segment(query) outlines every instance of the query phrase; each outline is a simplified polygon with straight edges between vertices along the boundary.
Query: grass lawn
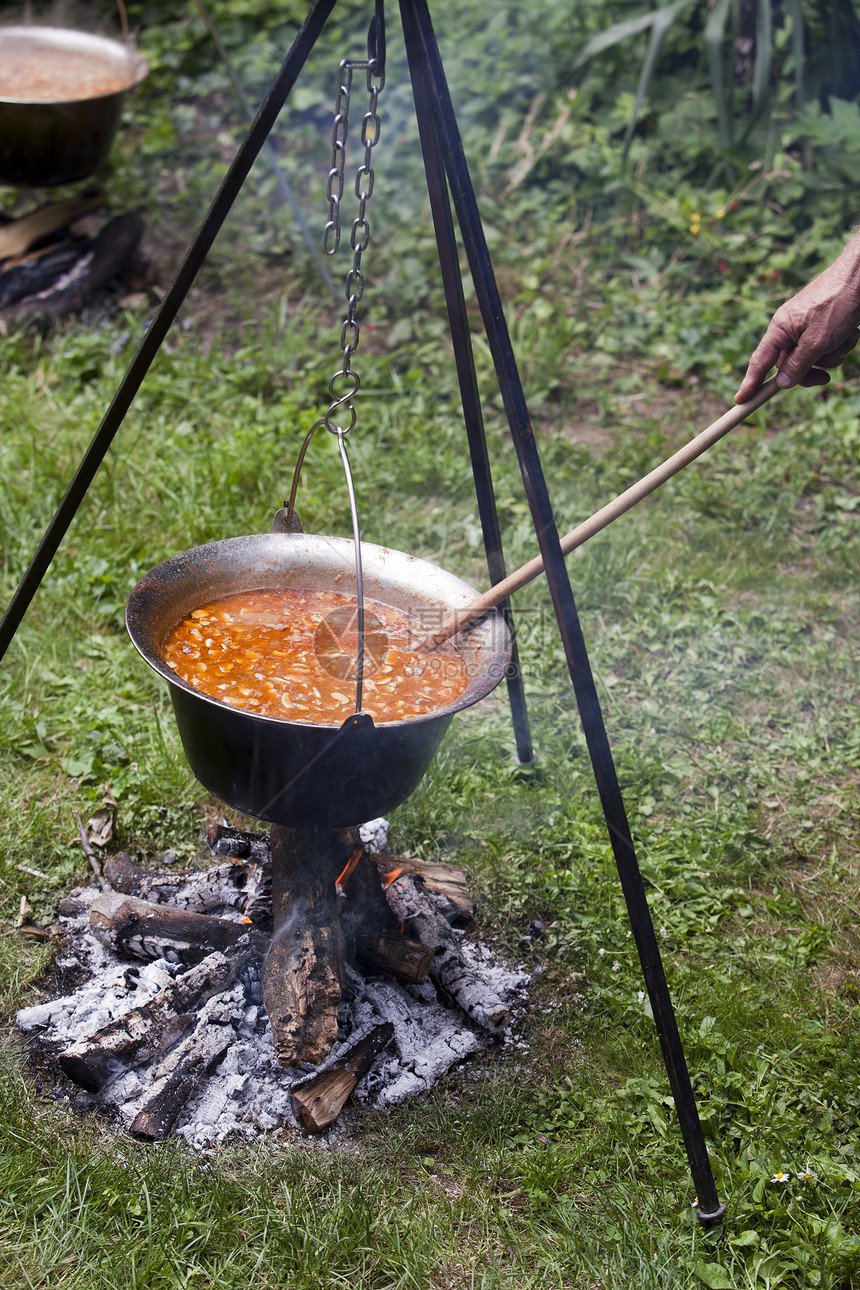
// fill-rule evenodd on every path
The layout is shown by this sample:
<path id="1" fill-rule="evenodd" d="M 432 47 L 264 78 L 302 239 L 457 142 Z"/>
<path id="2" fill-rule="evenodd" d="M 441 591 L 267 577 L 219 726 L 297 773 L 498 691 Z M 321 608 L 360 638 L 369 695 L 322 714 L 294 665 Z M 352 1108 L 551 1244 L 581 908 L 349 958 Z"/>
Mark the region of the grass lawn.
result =
<path id="1" fill-rule="evenodd" d="M 0 975 L 6 1020 L 0 1079 L 0 1283 L 9 1290 L 223 1290 L 233 1287 L 465 1290 L 505 1287 L 860 1287 L 857 890 L 860 871 L 860 727 L 858 723 L 860 387 L 851 364 L 826 391 L 788 391 L 568 562 L 727 1221 L 713 1232 L 699 1226 L 683 1149 L 548 596 L 540 581 L 515 599 L 537 766 L 517 767 L 504 690 L 455 721 L 418 792 L 390 818 L 395 849 L 465 865 L 480 901 L 480 934 L 535 971 L 524 1052 L 485 1055 L 396 1112 L 354 1114 L 329 1149 L 286 1135 L 197 1156 L 172 1143 L 148 1147 L 71 1113 L 57 1090 L 26 1070 L 12 1017 L 51 972 L 51 950 L 16 929 L 22 896 L 38 922 L 51 924 L 58 899 L 88 875 L 73 812 L 88 815 L 108 782 L 120 806 L 115 843 L 151 864 L 168 848 L 191 862 L 203 855 L 201 828 L 220 811 L 187 770 L 164 690 L 128 644 L 121 615 L 130 587 L 161 558 L 211 539 L 267 529 L 282 498 L 301 439 L 324 407 L 341 320 L 261 168 L 216 247 L 143 387 L 0 671 Z M 570 529 L 727 408 L 773 300 L 759 276 L 693 289 L 631 267 L 628 225 L 565 229 L 516 174 L 506 204 L 484 153 L 476 165 L 477 183 L 560 530 Z M 381 235 L 371 250 L 359 369 L 363 383 L 351 448 L 364 538 L 415 553 L 485 586 L 485 564 L 452 361 L 406 114 L 407 89 L 393 79 L 388 112 L 405 116 L 392 153 L 405 168 L 376 191 Z M 6 603 L 153 314 L 152 298 L 67 320 L 47 336 L 11 331 L 0 338 L 0 582 Z M 113 210 L 144 209 L 153 277 L 163 292 L 241 129 L 214 56 L 193 84 L 167 57 L 182 41 L 148 33 L 157 70 L 133 107 L 105 187 Z M 535 554 L 534 532 L 481 334 L 475 348 L 509 568 Z M 306 530 L 348 536 L 350 514 L 333 445 L 313 443 L 298 500 Z M 294 180 L 321 227 L 327 146 L 310 91 L 295 124 Z M 27 210 L 30 197 L 0 188 L 6 214 Z M 712 237 L 734 237 L 714 215 Z"/>

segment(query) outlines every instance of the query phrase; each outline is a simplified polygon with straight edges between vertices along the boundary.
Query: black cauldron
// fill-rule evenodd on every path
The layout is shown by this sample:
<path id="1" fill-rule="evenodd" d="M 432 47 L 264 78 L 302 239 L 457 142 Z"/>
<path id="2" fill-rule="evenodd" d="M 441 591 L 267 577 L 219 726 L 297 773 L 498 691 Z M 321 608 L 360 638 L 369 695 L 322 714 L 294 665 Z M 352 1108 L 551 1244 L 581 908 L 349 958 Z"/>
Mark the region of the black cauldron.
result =
<path id="1" fill-rule="evenodd" d="M 292 587 L 349 593 L 354 586 L 353 544 L 350 540 L 302 534 L 272 533 L 224 539 L 175 555 L 146 574 L 135 587 L 127 604 L 126 623 L 131 639 L 143 658 L 168 682 L 182 742 L 194 775 L 218 798 L 255 819 L 297 828 L 346 827 L 381 816 L 403 802 L 416 788 L 455 713 L 478 702 L 493 690 L 504 674 L 512 653 L 509 630 L 496 610 L 462 633 L 457 643 L 467 668 L 468 686 L 456 701 L 426 716 L 376 724 L 368 714 L 354 714 L 342 724 L 326 725 L 261 716 L 221 703 L 186 684 L 163 662 L 162 649 L 170 630 L 193 609 L 212 600 L 238 592 Z M 397 550 L 361 543 L 365 596 L 415 615 L 431 630 L 448 611 L 466 606 L 478 594 L 472 586 L 434 565 Z"/>

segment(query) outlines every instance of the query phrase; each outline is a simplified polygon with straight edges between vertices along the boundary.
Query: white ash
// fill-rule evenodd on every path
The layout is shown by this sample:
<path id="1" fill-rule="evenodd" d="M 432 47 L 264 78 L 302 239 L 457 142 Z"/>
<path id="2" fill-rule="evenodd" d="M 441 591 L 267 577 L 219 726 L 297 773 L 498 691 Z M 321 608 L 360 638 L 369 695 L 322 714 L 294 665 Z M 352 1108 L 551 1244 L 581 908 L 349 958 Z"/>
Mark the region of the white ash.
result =
<path id="1" fill-rule="evenodd" d="M 387 819 L 381 817 L 361 825 L 359 829 L 360 838 L 364 845 L 377 854 L 384 854 L 388 847 L 389 823 Z"/>
<path id="2" fill-rule="evenodd" d="M 501 963 L 487 946 L 457 936 L 463 951 L 485 976 L 489 991 L 510 1003 L 512 1017 L 504 1034 L 492 1036 L 439 996 L 433 985 L 405 986 L 383 977 L 365 979 L 348 967 L 340 1018 L 340 1039 L 320 1069 L 325 1069 L 372 1027 L 386 1020 L 395 1023 L 395 1041 L 379 1056 L 355 1092 L 357 1102 L 383 1109 L 426 1091 L 451 1067 L 488 1045 L 516 1043 L 516 1023 L 524 1008 L 529 975 Z M 205 1150 L 235 1135 L 249 1140 L 267 1132 L 298 1129 L 291 1110 L 290 1086 L 314 1067 L 287 1071 L 277 1063 L 269 1023 L 262 1006 L 259 966 L 248 965 L 229 988 L 211 996 L 199 1009 L 222 1036 L 227 1028 L 233 1033 L 224 1058 L 191 1094 L 173 1128 L 195 1149 Z M 63 940 L 56 961 L 59 980 L 72 980 L 77 988 L 61 998 L 47 1000 L 17 1013 L 17 1025 L 31 1037 L 33 1052 L 56 1074 L 56 1058 L 64 1049 L 143 1004 L 186 969 L 163 959 L 148 963 L 126 960 L 104 946 L 90 931 L 88 910 L 99 890 L 90 887 L 74 892 L 76 912 L 59 916 Z M 116 1075 L 97 1093 L 87 1092 L 57 1074 L 57 1094 L 85 1110 L 107 1111 L 122 1130 L 129 1127 L 150 1093 L 150 1071 L 158 1065 L 159 1058 L 132 1068 L 117 1063 Z M 326 1142 L 344 1131 L 335 1124 L 322 1138 Z"/>

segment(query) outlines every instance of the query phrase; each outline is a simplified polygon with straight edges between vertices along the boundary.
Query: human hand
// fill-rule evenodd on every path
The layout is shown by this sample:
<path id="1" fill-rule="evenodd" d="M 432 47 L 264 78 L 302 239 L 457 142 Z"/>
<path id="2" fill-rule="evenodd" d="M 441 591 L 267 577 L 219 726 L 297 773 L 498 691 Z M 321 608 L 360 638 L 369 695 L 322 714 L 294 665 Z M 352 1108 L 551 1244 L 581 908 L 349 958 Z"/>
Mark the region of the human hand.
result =
<path id="1" fill-rule="evenodd" d="M 751 357 L 747 372 L 735 397 L 737 403 L 745 402 L 755 394 L 774 365 L 778 368 L 777 383 L 782 389 L 798 384 L 813 386 L 828 384 L 830 378 L 826 368 L 838 366 L 855 346 L 860 338 L 860 238 L 856 235 L 845 252 L 816 278 L 776 311 L 762 340 Z"/>

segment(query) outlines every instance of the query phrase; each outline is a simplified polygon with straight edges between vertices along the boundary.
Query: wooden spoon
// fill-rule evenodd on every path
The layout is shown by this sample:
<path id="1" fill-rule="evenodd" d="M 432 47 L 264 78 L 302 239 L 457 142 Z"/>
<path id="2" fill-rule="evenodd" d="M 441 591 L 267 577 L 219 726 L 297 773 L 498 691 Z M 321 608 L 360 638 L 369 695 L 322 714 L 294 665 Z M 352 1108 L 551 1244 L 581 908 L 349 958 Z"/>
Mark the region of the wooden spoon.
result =
<path id="1" fill-rule="evenodd" d="M 779 389 L 775 375 L 765 382 L 752 399 L 733 407 L 661 464 L 560 539 L 561 550 L 565 556 L 583 544 L 689 464 L 771 398 Z M 458 632 L 536 578 L 544 569 L 543 558 L 539 555 L 509 575 L 469 605 L 451 612 L 436 629 L 421 642 L 421 648 L 431 649 Z"/>

